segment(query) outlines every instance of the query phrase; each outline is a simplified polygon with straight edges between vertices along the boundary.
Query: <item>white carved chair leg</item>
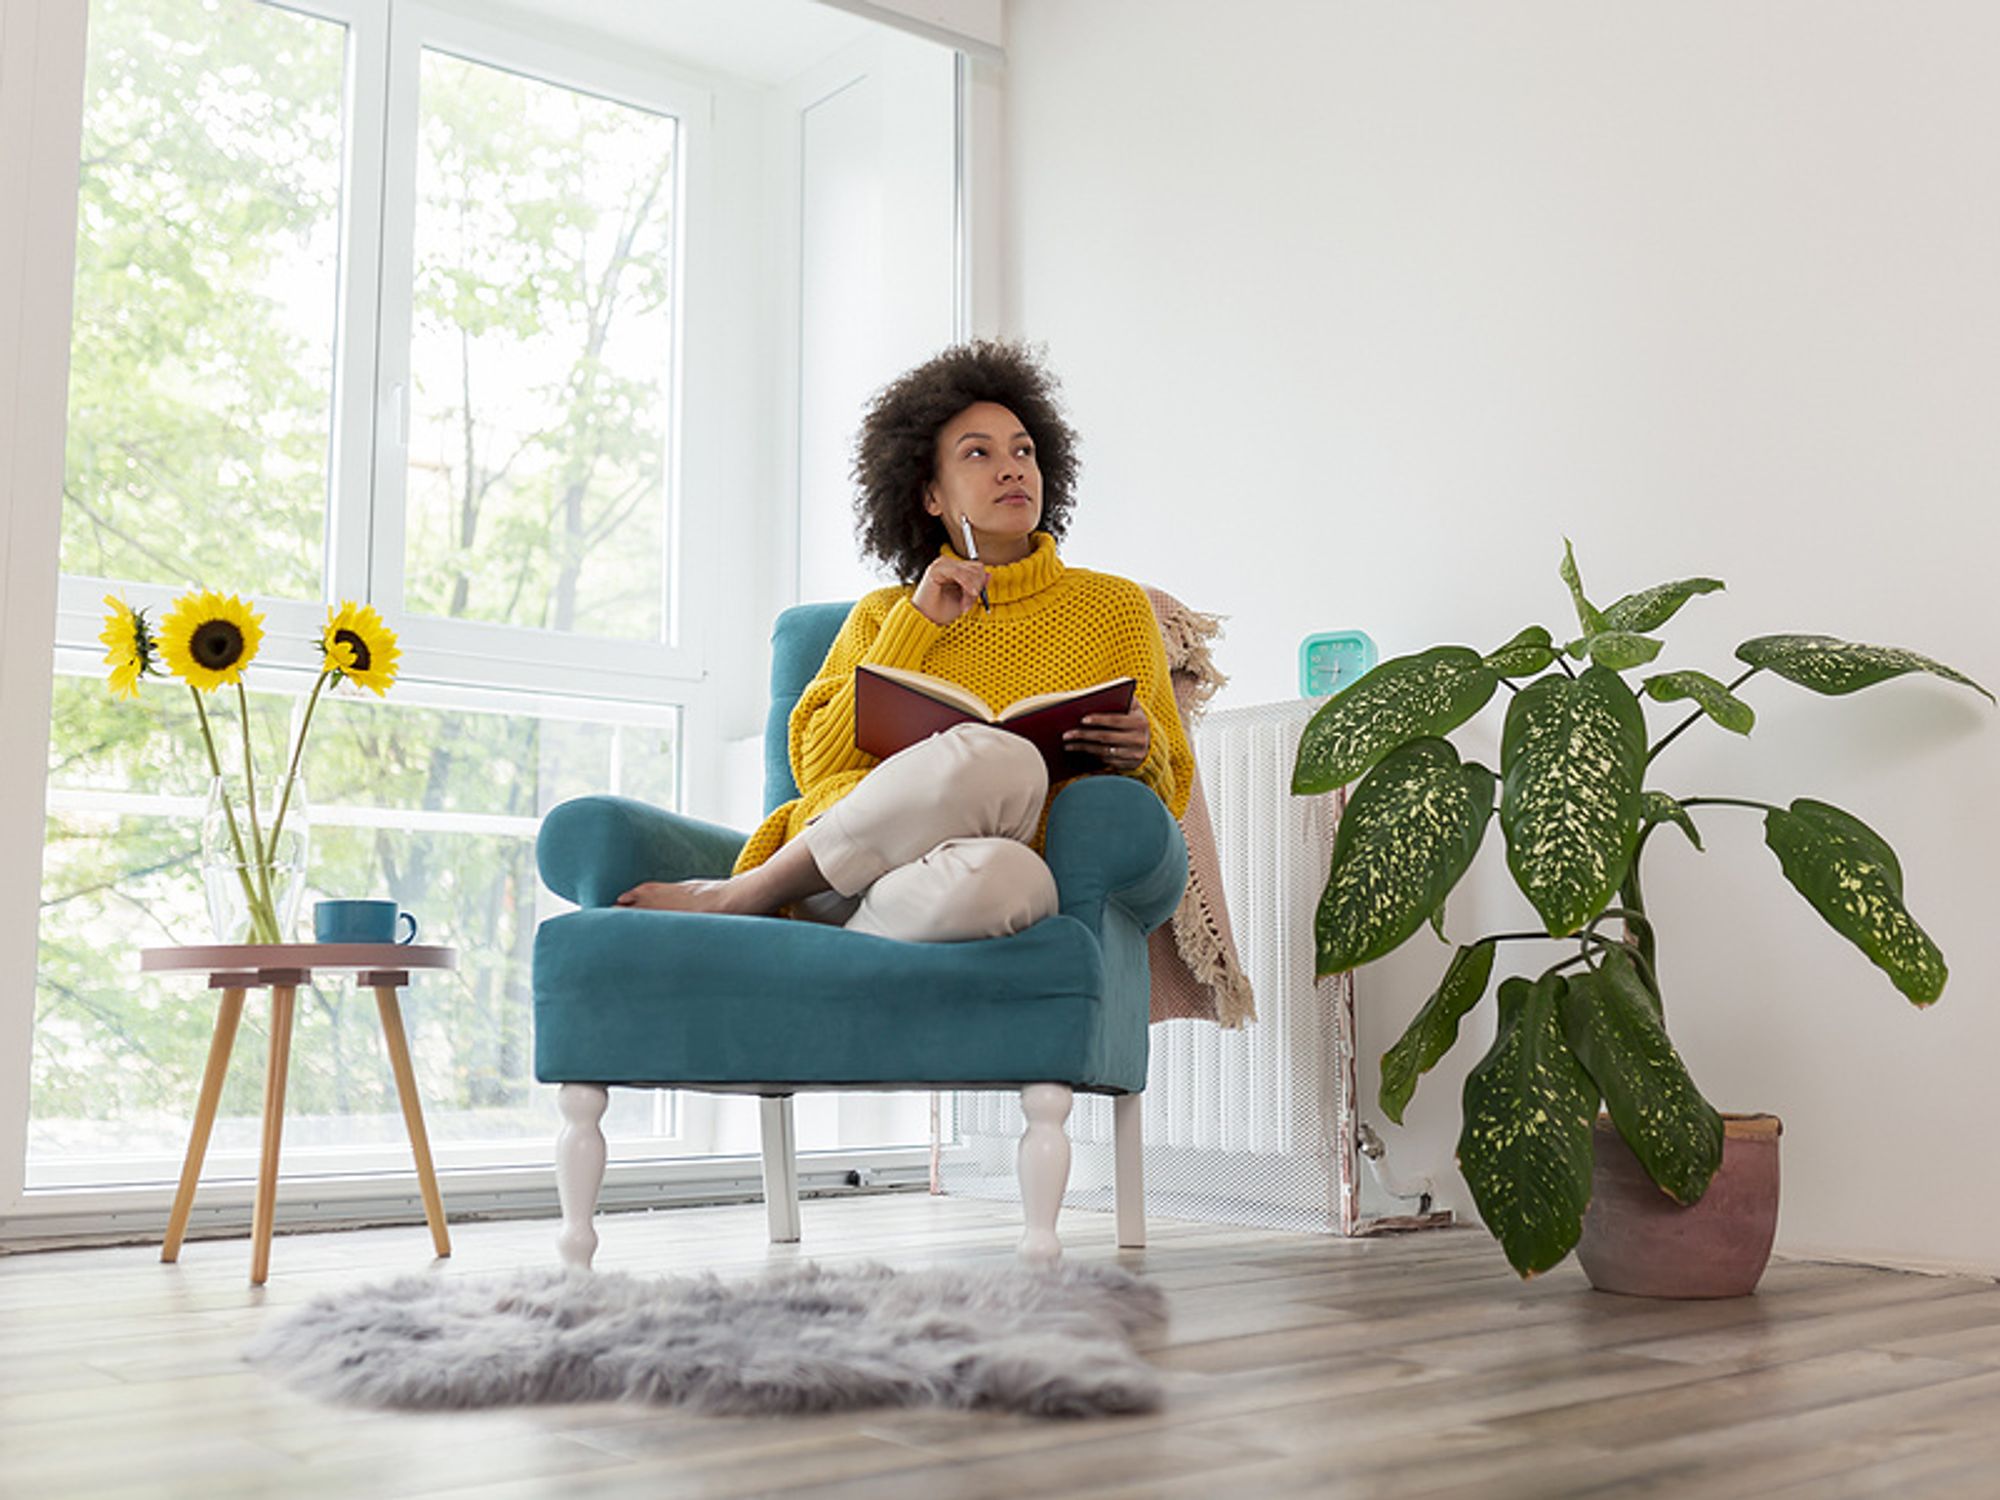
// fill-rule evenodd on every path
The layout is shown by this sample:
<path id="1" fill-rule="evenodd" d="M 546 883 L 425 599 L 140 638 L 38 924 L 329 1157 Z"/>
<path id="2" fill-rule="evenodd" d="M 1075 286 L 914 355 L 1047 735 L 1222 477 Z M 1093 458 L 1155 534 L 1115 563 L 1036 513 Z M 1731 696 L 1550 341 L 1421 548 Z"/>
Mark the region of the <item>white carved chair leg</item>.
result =
<path id="1" fill-rule="evenodd" d="M 1071 1150 L 1064 1126 L 1072 1106 L 1073 1090 L 1067 1085 L 1045 1083 L 1025 1086 L 1022 1090 L 1022 1104 L 1027 1123 L 1018 1150 L 1018 1173 L 1026 1229 L 1017 1250 L 1023 1260 L 1053 1264 L 1062 1254 L 1056 1227 L 1070 1168 Z"/>
<path id="2" fill-rule="evenodd" d="M 566 1083 L 559 1087 L 558 1106 L 563 1122 L 556 1147 L 556 1180 L 564 1225 L 558 1237 L 558 1253 L 565 1266 L 589 1270 L 599 1239 L 591 1223 L 605 1172 L 607 1150 L 600 1123 L 608 1103 L 608 1089 L 601 1085 Z"/>
<path id="3" fill-rule="evenodd" d="M 1142 1093 L 1114 1096 L 1115 1210 L 1117 1245 L 1122 1248 L 1143 1248 L 1146 1243 L 1142 1127 Z"/>
<path id="4" fill-rule="evenodd" d="M 762 1165 L 771 1243 L 797 1243 L 801 1237 L 793 1099 L 788 1095 L 761 1098 Z"/>

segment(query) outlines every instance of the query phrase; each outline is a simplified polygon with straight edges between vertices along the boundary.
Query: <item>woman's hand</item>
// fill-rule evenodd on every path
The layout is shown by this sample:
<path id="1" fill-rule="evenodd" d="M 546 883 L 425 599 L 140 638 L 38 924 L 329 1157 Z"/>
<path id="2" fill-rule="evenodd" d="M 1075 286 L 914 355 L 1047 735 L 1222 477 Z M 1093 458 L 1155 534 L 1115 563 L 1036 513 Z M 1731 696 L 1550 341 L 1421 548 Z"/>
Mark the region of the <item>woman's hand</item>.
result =
<path id="1" fill-rule="evenodd" d="M 1143 707 L 1135 701 L 1130 712 L 1119 714 L 1093 714 L 1082 718 L 1080 727 L 1065 733 L 1065 744 L 1070 749 L 1098 756 L 1109 771 L 1134 772 L 1145 760 L 1150 744 L 1150 724 Z"/>
<path id="2" fill-rule="evenodd" d="M 980 563 L 941 556 L 929 565 L 913 593 L 912 603 L 924 616 L 940 626 L 949 625 L 978 604 L 980 591 L 986 584 L 989 570 Z"/>

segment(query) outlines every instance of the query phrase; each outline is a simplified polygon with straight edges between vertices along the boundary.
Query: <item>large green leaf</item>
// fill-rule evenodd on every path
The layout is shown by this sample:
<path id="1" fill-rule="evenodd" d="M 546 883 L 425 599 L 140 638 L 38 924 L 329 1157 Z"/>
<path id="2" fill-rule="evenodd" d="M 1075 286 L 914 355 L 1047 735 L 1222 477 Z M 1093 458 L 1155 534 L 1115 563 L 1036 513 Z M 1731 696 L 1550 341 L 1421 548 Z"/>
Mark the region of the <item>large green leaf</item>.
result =
<path id="1" fill-rule="evenodd" d="M 1622 597 L 1602 612 L 1604 629 L 1645 633 L 1655 630 L 1665 623 L 1693 596 L 1723 590 L 1726 585 L 1714 578 L 1698 577 L 1663 584 Z"/>
<path id="2" fill-rule="evenodd" d="M 1317 972 L 1336 973 L 1383 956 L 1406 940 L 1444 900 L 1472 861 L 1493 811 L 1495 785 L 1493 772 L 1474 762 L 1461 763 L 1454 748 L 1439 738 L 1423 738 L 1397 748 L 1376 765 L 1355 789 L 1338 827 L 1328 880 L 1318 908 L 1316 923 Z"/>
<path id="3" fill-rule="evenodd" d="M 1615 672 L 1593 665 L 1575 679 L 1544 677 L 1521 691 L 1510 704 L 1503 735 L 1501 820 L 1508 844 L 1508 863 L 1519 886 L 1555 937 L 1574 931 L 1599 910 L 1624 879 L 1640 828 L 1642 777 L 1645 761 L 1645 726 L 1636 698 Z"/>
<path id="4" fill-rule="evenodd" d="M 1550 632 L 1543 626 L 1531 626 L 1522 630 L 1506 643 L 1484 658 L 1485 664 L 1500 677 L 1513 678 L 1533 676 L 1552 666 L 1557 654 Z"/>
<path id="5" fill-rule="evenodd" d="M 1943 954 L 1903 906 L 1903 872 L 1891 847 L 1861 821 L 1836 807 L 1809 799 L 1795 799 L 1788 810 L 1773 809 L 1765 816 L 1765 841 L 1777 855 L 1787 878 L 1822 916 L 1890 977 L 1896 988 L 1921 1007 L 1937 1000 L 1949 975 Z"/>
<path id="6" fill-rule="evenodd" d="M 1474 650 L 1458 646 L 1443 646 L 1382 662 L 1320 708 L 1303 729 L 1295 760 L 1292 788 L 1296 794 L 1324 793 L 1353 781 L 1397 747 L 1415 739 L 1446 734 L 1478 713 L 1497 689 L 1499 678 Z"/>
<path id="7" fill-rule="evenodd" d="M 1662 822 L 1671 821 L 1679 827 L 1698 851 L 1705 851 L 1698 829 L 1685 808 L 1674 797 L 1649 789 L 1642 794 L 1641 814 L 1643 824 L 1649 826 Z"/>
<path id="8" fill-rule="evenodd" d="M 1641 686 L 1646 695 L 1661 703 L 1692 699 L 1714 722 L 1734 733 L 1747 735 L 1754 726 L 1755 714 L 1750 705 L 1739 698 L 1724 684 L 1710 675 L 1695 670 L 1683 670 L 1656 675 L 1645 679 Z"/>
<path id="9" fill-rule="evenodd" d="M 1568 587 L 1578 619 L 1580 629 L 1587 635 L 1595 634 L 1604 629 L 1603 616 L 1586 598 L 1571 544 L 1566 537 L 1564 556 L 1559 572 L 1561 579 Z"/>
<path id="10" fill-rule="evenodd" d="M 1914 671 L 1924 671 L 1969 687 L 1993 701 L 1993 694 L 1970 678 L 1930 658 L 1906 649 L 1847 642 L 1830 636 L 1806 634 L 1783 634 L 1754 638 L 1737 647 L 1735 657 L 1749 665 L 1764 668 L 1812 690 L 1827 695 L 1842 695 Z"/>
<path id="11" fill-rule="evenodd" d="M 1665 1031 L 1653 998 L 1627 954 L 1609 949 L 1600 971 L 1571 978 L 1558 1006 L 1569 1047 L 1601 1093 L 1613 1123 L 1653 1180 L 1675 1201 L 1686 1205 L 1700 1200 L 1721 1160 L 1724 1132 L 1722 1118 L 1698 1091 Z"/>
<path id="12" fill-rule="evenodd" d="M 1380 1106 L 1393 1122 L 1402 1124 L 1403 1111 L 1414 1092 L 1419 1076 L 1426 1072 L 1454 1046 L 1461 1018 L 1483 997 L 1493 969 L 1496 946 L 1489 941 L 1458 949 L 1440 984 L 1401 1037 L 1381 1058 Z"/>
<path id="13" fill-rule="evenodd" d="M 1582 636 L 1569 643 L 1566 648 L 1572 658 L 1581 660 L 1587 657 L 1596 664 L 1614 671 L 1621 671 L 1645 664 L 1657 657 L 1664 644 L 1659 639 L 1627 631 L 1608 630 Z"/>
<path id="14" fill-rule="evenodd" d="M 1557 1009 L 1567 984 L 1559 974 L 1532 984 L 1516 977 L 1502 982 L 1499 993 L 1500 1021 L 1492 1047 L 1466 1078 L 1458 1159 L 1485 1224 L 1502 1245 L 1510 1262 L 1525 1279 L 1556 1266 L 1576 1244 L 1591 1194 L 1593 1155 L 1591 1133 L 1599 1096 L 1593 1081 L 1569 1048 Z"/>

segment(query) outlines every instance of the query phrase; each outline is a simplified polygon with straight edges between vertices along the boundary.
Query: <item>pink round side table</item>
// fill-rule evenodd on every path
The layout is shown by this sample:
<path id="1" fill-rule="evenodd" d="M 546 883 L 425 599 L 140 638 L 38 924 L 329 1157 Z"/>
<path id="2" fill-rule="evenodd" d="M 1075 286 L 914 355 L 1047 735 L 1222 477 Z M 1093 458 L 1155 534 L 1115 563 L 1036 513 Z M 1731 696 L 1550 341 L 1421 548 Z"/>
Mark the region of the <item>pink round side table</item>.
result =
<path id="1" fill-rule="evenodd" d="M 178 1258 L 248 989 L 271 990 L 270 1038 L 262 1117 L 262 1149 L 253 1212 L 252 1285 L 264 1285 L 268 1274 L 295 989 L 312 981 L 314 973 L 352 973 L 358 986 L 373 988 L 414 1158 L 427 1220 L 438 1257 L 450 1255 L 446 1224 L 401 1017 L 398 993 L 415 970 L 454 970 L 457 958 L 454 948 L 420 945 L 307 943 L 169 946 L 141 950 L 142 973 L 206 974 L 208 988 L 223 992 L 182 1171 L 162 1249 L 162 1262 Z"/>

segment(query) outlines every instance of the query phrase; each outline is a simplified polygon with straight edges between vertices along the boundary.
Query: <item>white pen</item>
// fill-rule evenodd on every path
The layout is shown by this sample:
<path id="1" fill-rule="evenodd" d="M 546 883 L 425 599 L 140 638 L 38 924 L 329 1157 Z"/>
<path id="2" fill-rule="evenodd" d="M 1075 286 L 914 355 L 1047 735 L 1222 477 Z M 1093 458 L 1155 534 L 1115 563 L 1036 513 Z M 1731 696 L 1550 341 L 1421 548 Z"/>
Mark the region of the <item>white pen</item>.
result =
<path id="1" fill-rule="evenodd" d="M 968 560 L 978 561 L 974 532 L 967 517 L 961 513 L 960 522 Z M 979 596 L 982 607 L 990 613 L 990 604 L 986 585 L 982 583 Z"/>

